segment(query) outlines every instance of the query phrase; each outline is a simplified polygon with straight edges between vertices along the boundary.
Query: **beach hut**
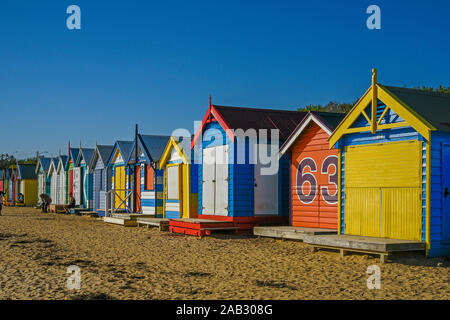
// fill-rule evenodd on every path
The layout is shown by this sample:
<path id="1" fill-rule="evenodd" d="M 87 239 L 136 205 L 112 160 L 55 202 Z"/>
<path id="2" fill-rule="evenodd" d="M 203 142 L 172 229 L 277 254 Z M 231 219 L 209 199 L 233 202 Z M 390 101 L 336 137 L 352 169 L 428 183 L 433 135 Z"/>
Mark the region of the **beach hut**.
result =
<path id="1" fill-rule="evenodd" d="M 175 137 L 171 136 L 159 162 L 159 169 L 163 171 L 164 182 L 163 187 L 163 218 L 197 218 L 198 212 L 198 164 L 190 163 L 193 158 L 193 151 L 190 147 L 191 137 Z"/>
<path id="2" fill-rule="evenodd" d="M 16 174 L 17 188 L 16 205 L 20 205 L 31 206 L 36 205 L 37 201 L 37 175 L 35 171 L 36 164 L 20 164 L 20 162 L 17 166 Z M 23 194 L 23 201 L 19 201 L 19 193 Z"/>
<path id="3" fill-rule="evenodd" d="M 9 166 L 7 170 L 7 192 L 7 197 L 8 203 L 13 203 L 14 199 L 14 194 L 15 190 L 14 185 L 14 170 L 13 166 Z"/>
<path id="4" fill-rule="evenodd" d="M 49 177 L 48 176 L 48 172 L 52 159 L 53 158 L 38 156 L 37 158 L 37 162 L 35 172 L 37 174 L 38 180 L 38 193 L 37 195 L 39 204 L 41 201 L 40 197 L 38 196 L 43 193 L 44 193 L 50 196 L 51 190 L 51 181 Z"/>
<path id="5" fill-rule="evenodd" d="M 57 193 L 58 186 L 57 165 L 58 158 L 52 158 L 51 157 L 50 164 L 47 175 L 48 175 L 48 179 L 50 180 L 50 197 L 52 200 L 52 204 L 57 204 L 58 198 L 57 196 L 58 192 Z"/>
<path id="6" fill-rule="evenodd" d="M 136 152 L 134 143 L 127 161 L 134 170 L 134 184 L 129 184 L 134 190 L 134 211 L 152 215 L 159 218 L 163 217 L 163 185 L 164 171 L 159 168 L 159 163 L 165 149 L 171 136 L 136 134 L 138 146 L 137 152 L 138 159 L 135 161 Z"/>
<path id="7" fill-rule="evenodd" d="M 93 208 L 92 201 L 93 197 L 92 174 L 89 169 L 89 165 L 91 160 L 94 153 L 94 149 L 90 148 L 80 148 L 77 159 L 75 163 L 75 167 L 78 172 L 79 170 L 79 180 L 80 190 L 79 194 L 80 200 L 80 206 L 84 208 L 91 209 Z"/>
<path id="8" fill-rule="evenodd" d="M 79 170 L 74 170 L 74 164 L 78 157 L 79 152 L 79 148 L 71 148 L 69 143 L 69 154 L 65 164 L 66 178 L 66 203 L 68 203 L 70 194 L 74 196 L 76 202 L 76 206 L 80 204 L 80 193 L 79 186 L 80 188 L 79 181 L 80 176 L 79 174 Z"/>
<path id="9" fill-rule="evenodd" d="M 57 204 L 66 204 L 66 195 L 67 189 L 66 180 L 67 174 L 65 169 L 68 158 L 68 156 L 66 155 L 59 155 L 58 157 L 57 174 L 58 183 L 57 184 Z"/>
<path id="10" fill-rule="evenodd" d="M 290 155 L 290 225 L 296 227 L 331 229 L 337 230 L 338 220 L 338 193 L 337 188 L 338 184 L 338 152 L 336 148 L 329 149 L 328 139 L 332 132 L 344 117 L 343 113 L 319 112 L 309 112 L 305 118 L 301 121 L 280 149 L 280 155 Z"/>
<path id="11" fill-rule="evenodd" d="M 133 190 L 131 188 L 132 176 L 129 163 L 127 161 L 130 157 L 134 142 L 132 141 L 116 141 L 107 163 L 107 168 L 111 173 L 111 190 L 109 190 L 107 195 L 111 198 L 110 205 L 114 210 L 125 211 L 130 211 L 132 194 Z"/>
<path id="12" fill-rule="evenodd" d="M 330 136 L 329 141 L 330 147 L 336 146 L 339 150 L 340 165 L 339 194 L 340 219 L 339 234 L 417 241 L 426 244 L 427 252 L 430 256 L 450 255 L 450 122 L 450 94 L 445 94 L 383 85 L 377 82 L 377 72 L 373 69 L 372 84 Z"/>
<path id="13" fill-rule="evenodd" d="M 222 227 L 237 227 L 243 229 L 251 229 L 255 225 L 260 223 L 287 222 L 289 209 L 289 161 L 287 155 L 278 160 L 278 149 L 305 116 L 305 112 L 235 107 L 212 105 L 211 102 L 201 124 L 194 137 L 191 147 L 198 148 L 199 155 L 198 182 L 198 218 L 213 220 L 225 222 Z M 183 221 L 174 222 L 170 221 L 171 231 L 204 236 L 205 225 L 204 221 L 198 220 L 188 224 Z M 268 157 L 269 162 L 265 162 L 261 155 Z M 215 224 L 211 224 L 211 228 L 215 228 Z"/>
<path id="14" fill-rule="evenodd" d="M 111 189 L 111 173 L 107 166 L 107 162 L 112 152 L 114 146 L 104 145 L 96 145 L 91 161 L 89 165 L 90 171 L 93 177 L 93 210 L 97 212 L 99 216 L 104 216 L 105 212 L 106 204 L 105 205 L 106 197 L 106 192 Z"/>
<path id="15" fill-rule="evenodd" d="M 2 169 L 0 171 L 0 192 L 6 193 L 5 183 L 6 175 L 6 170 Z"/>

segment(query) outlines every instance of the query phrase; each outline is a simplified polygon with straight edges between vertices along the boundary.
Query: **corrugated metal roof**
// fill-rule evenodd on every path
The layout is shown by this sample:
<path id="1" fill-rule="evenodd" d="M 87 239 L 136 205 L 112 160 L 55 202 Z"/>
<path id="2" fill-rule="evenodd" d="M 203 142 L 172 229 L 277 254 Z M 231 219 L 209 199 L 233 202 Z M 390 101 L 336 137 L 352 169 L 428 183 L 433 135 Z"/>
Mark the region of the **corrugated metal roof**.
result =
<path id="1" fill-rule="evenodd" d="M 53 158 L 41 157 L 39 157 L 39 160 L 42 167 L 45 172 L 47 172 L 51 163 Z"/>
<path id="2" fill-rule="evenodd" d="M 77 161 L 78 166 L 79 164 L 78 162 L 81 161 L 81 156 L 85 161 L 86 164 L 89 165 L 95 150 L 96 149 L 90 148 L 81 148 L 81 151 L 79 157 L 80 159 L 78 160 Z"/>
<path id="3" fill-rule="evenodd" d="M 431 124 L 438 130 L 443 131 L 450 131 L 450 94 L 431 92 L 415 89 L 397 87 L 387 86 L 383 86 L 416 112 Z"/>
<path id="4" fill-rule="evenodd" d="M 106 167 L 107 163 L 108 160 L 113 150 L 114 146 L 110 145 L 98 145 L 96 146 L 99 157 L 105 167 Z"/>
<path id="5" fill-rule="evenodd" d="M 144 148 L 144 152 L 149 159 L 147 160 L 151 162 L 156 162 L 160 160 L 167 144 L 169 142 L 170 136 L 156 135 L 147 135 L 139 134 L 139 138 Z"/>
<path id="6" fill-rule="evenodd" d="M 19 174 L 22 180 L 27 179 L 36 179 L 37 177 L 36 173 L 35 172 L 35 164 L 18 164 Z"/>
<path id="7" fill-rule="evenodd" d="M 254 129 L 258 131 L 260 129 L 278 129 L 282 140 L 287 139 L 291 133 L 302 119 L 306 116 L 307 112 L 285 110 L 263 109 L 240 107 L 222 106 L 212 105 L 220 113 L 230 129 L 244 129 L 242 130 Z"/>
<path id="8" fill-rule="evenodd" d="M 66 155 L 60 155 L 59 157 L 65 172 L 66 164 L 67 162 L 69 157 Z"/>
<path id="9" fill-rule="evenodd" d="M 116 141 L 117 144 L 121 154 L 124 160 L 129 158 L 133 149 L 134 143 L 134 141 Z"/>

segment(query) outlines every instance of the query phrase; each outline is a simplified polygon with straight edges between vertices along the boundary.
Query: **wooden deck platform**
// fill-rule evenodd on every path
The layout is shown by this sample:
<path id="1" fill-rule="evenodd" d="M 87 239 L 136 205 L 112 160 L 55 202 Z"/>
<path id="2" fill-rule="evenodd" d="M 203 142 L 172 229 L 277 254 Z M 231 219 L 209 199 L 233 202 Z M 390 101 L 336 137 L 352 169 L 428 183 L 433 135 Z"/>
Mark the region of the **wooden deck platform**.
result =
<path id="1" fill-rule="evenodd" d="M 130 219 L 119 218 L 113 217 L 103 217 L 103 221 L 107 223 L 115 224 L 120 225 L 127 227 L 136 227 L 137 225 L 137 224 L 136 220 Z"/>
<path id="2" fill-rule="evenodd" d="M 197 236 L 202 237 L 206 235 L 210 235 L 214 231 L 230 231 L 237 232 L 240 228 L 234 225 L 233 222 L 227 221 L 214 220 L 206 219 L 197 219 L 193 218 L 191 219 L 169 219 L 169 231 L 175 233 L 179 233 L 189 235 L 193 235 Z"/>
<path id="3" fill-rule="evenodd" d="M 156 216 L 148 214 L 132 213 L 116 213 L 111 216 L 115 218 L 128 219 L 135 220 L 139 218 L 153 218 Z"/>
<path id="4" fill-rule="evenodd" d="M 347 252 L 355 252 L 379 255 L 382 263 L 386 261 L 389 255 L 396 252 L 425 251 L 425 243 L 416 241 L 403 240 L 383 238 L 369 237 L 346 235 L 315 235 L 310 236 L 306 236 L 303 241 L 312 247 L 313 251 L 322 248 L 339 250 L 342 259 Z"/>
<path id="5" fill-rule="evenodd" d="M 257 236 L 269 237 L 276 238 L 284 239 L 301 240 L 303 241 L 306 236 L 321 235 L 330 235 L 337 234 L 337 230 L 329 229 L 310 228 L 287 226 L 255 226 L 253 229 L 253 234 Z"/>
<path id="6" fill-rule="evenodd" d="M 137 218 L 136 220 L 138 227 L 142 225 L 144 225 L 148 227 L 158 227 L 160 232 L 161 231 L 169 231 L 169 219 L 161 218 Z"/>

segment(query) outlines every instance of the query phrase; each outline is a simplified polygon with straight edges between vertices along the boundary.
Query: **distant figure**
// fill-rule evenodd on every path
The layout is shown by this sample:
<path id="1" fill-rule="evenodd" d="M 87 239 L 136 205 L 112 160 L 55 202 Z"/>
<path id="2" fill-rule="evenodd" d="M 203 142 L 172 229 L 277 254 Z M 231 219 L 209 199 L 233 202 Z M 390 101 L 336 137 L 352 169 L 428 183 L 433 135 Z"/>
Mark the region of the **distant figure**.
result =
<path id="1" fill-rule="evenodd" d="M 0 217 L 2 214 L 3 198 L 4 194 L 3 192 L 0 192 Z"/>
<path id="2" fill-rule="evenodd" d="M 18 196 L 18 201 L 19 203 L 23 203 L 24 201 L 24 195 L 21 193 L 19 193 Z"/>
<path id="3" fill-rule="evenodd" d="M 47 213 L 48 207 L 51 204 L 52 200 L 48 195 L 43 193 L 43 194 L 40 195 L 40 197 L 42 201 L 42 212 Z"/>
<path id="4" fill-rule="evenodd" d="M 65 208 L 65 212 L 68 213 L 69 213 L 69 209 L 71 208 L 75 208 L 76 203 L 72 193 L 70 193 L 69 198 L 69 204 L 64 207 Z"/>

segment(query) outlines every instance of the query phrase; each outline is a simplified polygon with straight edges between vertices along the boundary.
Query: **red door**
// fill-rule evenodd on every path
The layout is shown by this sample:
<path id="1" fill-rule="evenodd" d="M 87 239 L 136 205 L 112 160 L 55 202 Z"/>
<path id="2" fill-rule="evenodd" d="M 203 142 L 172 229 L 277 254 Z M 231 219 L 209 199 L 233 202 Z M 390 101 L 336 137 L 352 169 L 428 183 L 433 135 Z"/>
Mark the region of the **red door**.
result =
<path id="1" fill-rule="evenodd" d="M 73 196 L 73 176 L 74 178 L 73 170 L 70 170 L 69 177 L 69 195 L 72 194 Z"/>
<path id="2" fill-rule="evenodd" d="M 135 201 L 135 211 L 137 212 L 141 212 L 141 173 L 140 166 L 136 166 L 135 169 L 135 191 L 136 196 Z"/>

